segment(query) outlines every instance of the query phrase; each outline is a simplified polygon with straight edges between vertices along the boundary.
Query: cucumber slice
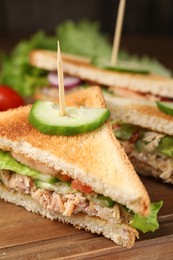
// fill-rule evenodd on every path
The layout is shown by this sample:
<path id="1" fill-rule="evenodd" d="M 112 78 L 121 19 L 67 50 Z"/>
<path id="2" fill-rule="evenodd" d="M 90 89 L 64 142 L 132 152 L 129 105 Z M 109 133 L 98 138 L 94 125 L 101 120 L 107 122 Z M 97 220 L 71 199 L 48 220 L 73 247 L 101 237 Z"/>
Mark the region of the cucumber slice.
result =
<path id="1" fill-rule="evenodd" d="M 173 116 L 173 102 L 164 102 L 156 101 L 157 107 L 163 112 L 169 115 Z"/>
<path id="2" fill-rule="evenodd" d="M 69 183 L 67 182 L 59 182 L 55 184 L 51 184 L 43 181 L 37 180 L 35 180 L 35 185 L 39 188 L 48 190 L 58 192 L 56 193 L 63 194 L 74 193 L 75 191 L 71 189 Z"/>
<path id="3" fill-rule="evenodd" d="M 132 61 L 118 60 L 116 66 L 114 66 L 110 65 L 108 61 L 97 57 L 92 59 L 91 64 L 95 65 L 95 66 L 109 70 L 127 73 L 147 74 L 151 73 L 150 72 L 150 70 L 145 66 L 144 65 L 137 62 Z"/>
<path id="4" fill-rule="evenodd" d="M 94 197 L 90 197 L 91 201 L 94 201 L 92 202 L 102 207 L 110 207 L 110 208 L 114 206 L 115 204 L 115 202 L 109 197 L 105 197 L 104 195 L 98 194 L 96 198 Z"/>
<path id="5" fill-rule="evenodd" d="M 117 65 L 115 66 L 107 65 L 106 64 L 105 69 L 116 71 L 127 73 L 131 73 L 144 74 L 149 74 L 150 72 L 149 70 L 140 64 L 133 62 L 122 61 L 118 61 Z"/>
<path id="6" fill-rule="evenodd" d="M 66 107 L 66 116 L 60 116 L 60 112 L 59 105 L 55 103 L 48 101 L 36 101 L 31 110 L 29 116 L 29 120 L 33 127 L 45 134 L 58 135 L 69 136 L 88 132 L 94 130 L 99 127 L 108 119 L 110 115 L 110 111 L 105 108 L 99 108 L 79 107 L 81 108 L 73 107 Z"/>

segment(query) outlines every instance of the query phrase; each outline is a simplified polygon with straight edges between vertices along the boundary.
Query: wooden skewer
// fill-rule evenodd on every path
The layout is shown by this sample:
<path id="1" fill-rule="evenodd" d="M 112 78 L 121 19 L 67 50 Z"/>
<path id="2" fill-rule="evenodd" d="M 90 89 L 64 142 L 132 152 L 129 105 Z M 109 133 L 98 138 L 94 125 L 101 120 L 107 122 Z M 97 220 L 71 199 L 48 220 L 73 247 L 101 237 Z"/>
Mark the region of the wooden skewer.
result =
<path id="1" fill-rule="evenodd" d="M 57 43 L 57 68 L 58 76 L 59 92 L 60 109 L 60 114 L 61 116 L 65 116 L 66 115 L 65 106 L 65 101 L 64 86 L 64 82 L 63 67 L 62 58 L 61 54 L 59 40 Z"/>
<path id="2" fill-rule="evenodd" d="M 114 66 L 116 65 L 117 61 L 118 54 L 120 42 L 121 35 L 123 22 L 125 8 L 126 0 L 120 0 L 118 11 L 116 26 L 115 31 L 113 43 L 112 54 L 111 61 L 111 65 Z"/>

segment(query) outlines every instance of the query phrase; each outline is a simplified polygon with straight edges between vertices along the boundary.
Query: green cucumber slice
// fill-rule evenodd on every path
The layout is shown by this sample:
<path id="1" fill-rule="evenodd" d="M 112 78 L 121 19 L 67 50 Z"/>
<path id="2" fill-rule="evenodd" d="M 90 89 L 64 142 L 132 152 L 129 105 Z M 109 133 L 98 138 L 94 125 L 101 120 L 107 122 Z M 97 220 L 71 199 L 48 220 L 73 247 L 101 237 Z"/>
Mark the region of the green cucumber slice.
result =
<path id="1" fill-rule="evenodd" d="M 9 170 L 15 172 L 19 174 L 28 176 L 32 178 L 32 179 L 36 179 L 50 183 L 55 183 L 59 181 L 57 178 L 47 174 L 43 174 L 36 170 L 32 169 L 29 167 L 18 162 L 11 156 L 9 152 L 5 152 L 1 150 L 0 151 L 0 169 L 3 170 Z"/>
<path id="2" fill-rule="evenodd" d="M 115 135 L 117 139 L 126 140 L 130 140 L 128 139 L 132 138 L 133 135 L 136 131 L 137 133 L 138 128 L 137 126 L 130 124 L 124 124 L 126 123 L 122 124 L 120 128 L 116 130 L 115 131 Z"/>
<path id="3" fill-rule="evenodd" d="M 35 185 L 39 188 L 48 190 L 57 192 L 58 193 L 63 194 L 74 193 L 75 191 L 71 189 L 69 183 L 67 182 L 59 182 L 55 184 L 48 183 L 43 181 L 37 180 L 35 180 Z"/>
<path id="4" fill-rule="evenodd" d="M 173 102 L 166 102 L 156 101 L 157 107 L 163 112 L 169 115 L 173 116 Z"/>
<path id="5" fill-rule="evenodd" d="M 173 157 L 173 137 L 167 135 L 165 136 L 160 140 L 158 148 L 158 151 L 163 154 L 170 157 Z"/>
<path id="6" fill-rule="evenodd" d="M 105 108 L 99 108 L 79 107 L 81 108 L 73 107 L 66 107 L 66 116 L 60 116 L 60 112 L 59 105 L 55 103 L 48 101 L 36 101 L 31 110 L 29 116 L 29 120 L 33 127 L 45 134 L 58 135 L 69 136 L 88 132 L 94 130 L 102 125 L 108 119 L 110 115 L 110 111 Z"/>
<path id="7" fill-rule="evenodd" d="M 96 198 L 94 197 L 90 197 L 90 198 L 93 203 L 98 205 L 102 207 L 110 207 L 110 208 L 114 206 L 115 204 L 115 202 L 109 197 L 105 197 L 104 195 L 98 194 Z"/>
<path id="8" fill-rule="evenodd" d="M 150 72 L 150 70 L 144 65 L 137 62 L 132 61 L 118 60 L 116 65 L 114 66 L 110 65 L 108 61 L 97 57 L 92 59 L 91 64 L 95 65 L 95 66 L 109 70 L 116 71 L 124 73 L 128 73 L 145 74 L 149 74 Z"/>
<path id="9" fill-rule="evenodd" d="M 133 62 L 122 61 L 118 61 L 117 65 L 116 66 L 106 65 L 105 68 L 106 69 L 120 72 L 129 73 L 146 74 L 149 74 L 150 72 L 149 70 L 140 64 Z"/>

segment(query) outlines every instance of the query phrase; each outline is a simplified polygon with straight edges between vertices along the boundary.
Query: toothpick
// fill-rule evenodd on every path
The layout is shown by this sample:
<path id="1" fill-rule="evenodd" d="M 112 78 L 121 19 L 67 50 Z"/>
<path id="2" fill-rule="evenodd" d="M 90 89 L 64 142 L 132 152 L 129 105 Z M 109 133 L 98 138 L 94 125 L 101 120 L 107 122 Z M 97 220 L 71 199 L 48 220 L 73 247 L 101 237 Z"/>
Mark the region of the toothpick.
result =
<path id="1" fill-rule="evenodd" d="M 57 68 L 58 76 L 59 92 L 60 109 L 60 114 L 61 116 L 65 116 L 66 114 L 65 107 L 65 103 L 64 86 L 64 82 L 63 67 L 62 58 L 61 54 L 59 40 L 57 43 Z"/>
<path id="2" fill-rule="evenodd" d="M 123 22 L 125 8 L 126 0 L 120 0 L 118 11 L 116 26 L 115 31 L 113 45 L 111 61 L 111 65 L 114 66 L 116 65 L 117 61 L 118 54 L 120 42 L 121 35 Z"/>

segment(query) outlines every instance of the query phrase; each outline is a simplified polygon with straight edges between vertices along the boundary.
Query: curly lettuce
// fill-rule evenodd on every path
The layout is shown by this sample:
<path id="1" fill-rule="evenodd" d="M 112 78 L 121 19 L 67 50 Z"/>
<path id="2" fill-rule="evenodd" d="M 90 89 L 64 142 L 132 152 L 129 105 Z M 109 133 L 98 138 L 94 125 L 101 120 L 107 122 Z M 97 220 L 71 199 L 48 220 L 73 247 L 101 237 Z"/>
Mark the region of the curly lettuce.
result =
<path id="1" fill-rule="evenodd" d="M 159 228 L 159 224 L 157 219 L 157 215 L 159 211 L 163 204 L 163 201 L 161 201 L 156 203 L 151 203 L 150 206 L 150 212 L 149 216 L 145 217 L 138 215 L 140 214 L 135 214 L 133 220 L 131 224 L 131 226 L 145 233 L 149 231 L 155 232 L 154 231 Z"/>
<path id="2" fill-rule="evenodd" d="M 33 67 L 29 63 L 29 54 L 31 50 L 36 49 L 49 49 L 56 50 L 56 41 L 54 37 L 47 37 L 43 31 L 38 32 L 30 39 L 22 41 L 18 44 L 15 47 L 10 55 L 5 54 L 1 54 L 1 66 L 0 79 L 0 83 L 8 85 L 14 89 L 18 92 L 23 96 L 32 96 L 35 92 L 39 85 L 40 86 L 46 85 L 48 83 L 47 76 L 46 77 L 47 72 Z"/>
<path id="3" fill-rule="evenodd" d="M 107 35 L 104 35 L 101 31 L 99 22 L 92 22 L 85 20 L 79 22 L 75 22 L 68 20 L 58 25 L 55 30 L 55 34 L 53 36 L 49 36 L 43 31 L 39 31 L 29 39 L 19 42 L 14 48 L 11 54 L 9 55 L 3 53 L 0 58 L 1 71 L 0 72 L 0 84 L 6 84 L 13 88 L 23 96 L 32 96 L 39 87 L 48 84 L 46 73 L 48 72 L 34 68 L 29 63 L 29 53 L 34 49 L 47 49 L 56 51 L 57 41 L 58 39 L 61 43 L 61 48 L 63 52 L 65 52 L 88 57 L 92 59 L 99 57 L 110 60 L 111 54 L 111 43 Z M 120 50 L 119 56 L 118 58 L 123 60 L 136 61 L 149 67 L 153 73 L 165 75 L 171 77 L 171 72 L 157 61 L 146 57 L 140 58 L 136 56 L 129 55 L 128 52 Z"/>
<path id="4" fill-rule="evenodd" d="M 61 42 L 61 48 L 63 52 L 71 53 L 82 56 L 86 56 L 91 58 L 99 56 L 106 57 L 110 57 L 111 53 L 111 44 L 109 41 L 107 36 L 102 33 L 101 34 L 101 30 L 99 22 L 90 22 L 86 20 L 83 20 L 78 23 L 76 23 L 70 20 L 69 20 L 64 23 L 60 24 L 56 29 L 56 34 Z"/>

